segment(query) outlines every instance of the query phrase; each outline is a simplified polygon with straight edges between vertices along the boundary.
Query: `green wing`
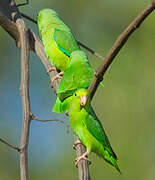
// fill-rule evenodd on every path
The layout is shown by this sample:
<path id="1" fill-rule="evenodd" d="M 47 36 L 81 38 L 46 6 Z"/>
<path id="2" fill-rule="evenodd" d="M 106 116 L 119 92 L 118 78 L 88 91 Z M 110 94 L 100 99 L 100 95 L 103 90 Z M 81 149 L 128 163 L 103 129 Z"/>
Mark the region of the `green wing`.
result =
<path id="1" fill-rule="evenodd" d="M 58 94 L 58 96 L 61 102 L 62 102 L 68 98 L 69 97 L 73 95 L 76 90 L 77 89 L 72 89 L 74 90 L 68 90 L 61 92 L 63 93 Z"/>
<path id="2" fill-rule="evenodd" d="M 80 49 L 74 37 L 71 32 L 63 31 L 59 29 L 55 29 L 54 35 L 53 38 L 55 41 L 59 49 L 69 57 L 70 57 L 71 53 L 76 50 L 79 50 Z"/>
<path id="3" fill-rule="evenodd" d="M 93 107 L 90 107 L 90 111 L 88 113 L 88 117 L 83 119 L 87 119 L 84 122 L 85 125 L 91 134 L 99 141 L 100 141 L 109 153 L 113 155 L 112 156 L 116 159 L 117 159 L 117 157 L 113 150 L 112 149 L 112 148 L 109 141 L 107 136 L 102 126 L 102 125 L 98 119 L 93 109 L 91 108 Z"/>

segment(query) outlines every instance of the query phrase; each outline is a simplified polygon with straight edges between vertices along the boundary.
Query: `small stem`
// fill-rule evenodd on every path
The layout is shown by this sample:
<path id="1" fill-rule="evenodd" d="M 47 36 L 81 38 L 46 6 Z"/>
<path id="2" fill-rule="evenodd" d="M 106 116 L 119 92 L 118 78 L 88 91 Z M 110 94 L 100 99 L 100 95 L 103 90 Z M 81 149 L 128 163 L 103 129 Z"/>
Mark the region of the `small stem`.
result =
<path id="1" fill-rule="evenodd" d="M 50 119 L 42 119 L 35 117 L 31 112 L 30 116 L 31 114 L 31 119 L 34 120 L 42 122 L 47 122 L 56 121 L 61 123 L 65 125 L 66 127 L 66 132 L 69 133 L 69 128 L 70 128 L 69 124 L 68 124 L 64 121 L 56 118 Z"/>
<path id="2" fill-rule="evenodd" d="M 102 60 L 104 60 L 104 57 L 95 51 L 85 45 L 79 41 L 77 41 L 80 46 L 84 48 L 92 54 Z"/>
<path id="3" fill-rule="evenodd" d="M 22 16 L 26 19 L 27 19 L 32 22 L 36 24 L 37 24 L 37 21 L 33 19 L 29 16 L 25 15 L 27 14 L 21 13 Z"/>
<path id="4" fill-rule="evenodd" d="M 20 152 L 20 148 L 18 148 L 18 147 L 14 145 L 9 143 L 1 138 L 0 137 L 0 142 L 1 142 L 15 150 L 18 150 L 16 151 Z"/>

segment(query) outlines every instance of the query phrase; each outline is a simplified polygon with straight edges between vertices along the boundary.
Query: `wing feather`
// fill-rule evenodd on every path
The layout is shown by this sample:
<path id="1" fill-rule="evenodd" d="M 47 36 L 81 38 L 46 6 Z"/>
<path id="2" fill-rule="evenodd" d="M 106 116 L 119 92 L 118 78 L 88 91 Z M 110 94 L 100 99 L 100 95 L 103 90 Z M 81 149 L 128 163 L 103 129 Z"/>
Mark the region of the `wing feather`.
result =
<path id="1" fill-rule="evenodd" d="M 91 108 L 93 107 L 90 107 L 90 111 L 88 113 L 88 117 L 83 119 L 87 119 L 84 122 L 85 125 L 91 134 L 99 141 L 103 144 L 106 149 L 107 146 L 107 150 L 108 150 L 110 154 L 112 154 L 115 159 L 117 159 L 117 157 L 112 148 L 109 141 L 107 136 L 103 128 L 101 123 L 97 117 L 93 109 Z"/>
<path id="2" fill-rule="evenodd" d="M 74 37 L 71 32 L 63 31 L 59 29 L 55 29 L 54 35 L 53 38 L 55 41 L 59 49 L 65 54 L 69 57 L 70 57 L 71 53 L 76 50 L 79 50 L 80 49 Z"/>

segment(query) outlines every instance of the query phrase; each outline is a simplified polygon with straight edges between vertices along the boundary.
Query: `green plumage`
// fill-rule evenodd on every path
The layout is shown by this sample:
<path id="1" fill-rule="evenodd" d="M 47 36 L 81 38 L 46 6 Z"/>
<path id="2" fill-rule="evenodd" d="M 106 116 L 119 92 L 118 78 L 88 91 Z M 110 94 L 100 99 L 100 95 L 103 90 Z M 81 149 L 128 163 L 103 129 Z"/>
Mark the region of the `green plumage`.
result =
<path id="1" fill-rule="evenodd" d="M 55 104 L 53 108 L 53 112 L 61 113 L 65 112 L 69 110 L 70 100 L 71 102 L 71 97 L 76 90 L 80 88 L 88 88 L 94 76 L 94 71 L 92 67 L 90 65 L 88 61 L 88 59 L 86 55 L 83 51 L 79 50 L 72 52 L 70 59 L 70 64 L 68 68 L 64 74 L 61 80 L 57 90 L 57 96 L 58 96 Z"/>
<path id="2" fill-rule="evenodd" d="M 45 50 L 46 55 L 49 60 L 51 63 L 53 65 L 58 69 L 64 72 L 68 67 L 69 65 L 70 60 L 69 58 L 72 52 L 80 49 L 73 35 L 68 27 L 63 22 L 58 16 L 58 15 L 54 10 L 50 9 L 44 9 L 40 11 L 38 15 L 38 24 L 40 35 L 42 39 Z"/>
<path id="3" fill-rule="evenodd" d="M 94 152 L 99 156 L 103 158 L 109 163 L 112 165 L 120 172 L 120 170 L 117 164 L 117 157 L 112 148 L 104 130 L 100 122 L 92 108 L 90 102 L 90 95 L 87 89 L 80 89 L 76 91 L 72 97 L 72 99 L 69 111 L 69 117 L 71 126 L 73 131 L 79 138 L 82 143 L 86 146 L 87 150 L 88 153 L 93 152 Z M 87 103 L 84 107 L 80 105 L 80 99 L 83 95 L 87 97 Z"/>

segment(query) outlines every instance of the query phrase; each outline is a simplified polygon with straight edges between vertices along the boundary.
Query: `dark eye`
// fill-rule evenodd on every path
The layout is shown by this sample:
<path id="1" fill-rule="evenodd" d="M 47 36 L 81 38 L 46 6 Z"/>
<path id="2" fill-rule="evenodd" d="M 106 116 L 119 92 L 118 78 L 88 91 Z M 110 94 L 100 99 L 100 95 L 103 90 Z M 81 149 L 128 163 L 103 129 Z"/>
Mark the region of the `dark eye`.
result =
<path id="1" fill-rule="evenodd" d="M 77 96 L 76 92 L 75 95 L 76 96 Z"/>

